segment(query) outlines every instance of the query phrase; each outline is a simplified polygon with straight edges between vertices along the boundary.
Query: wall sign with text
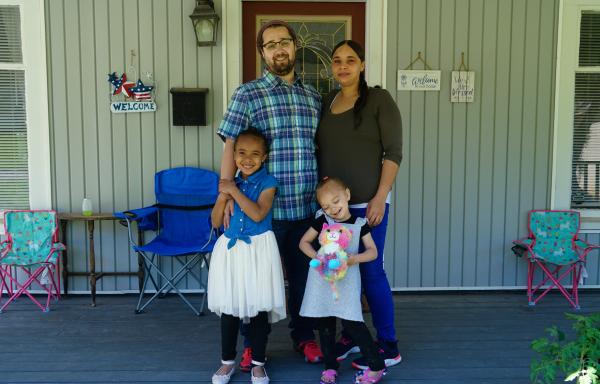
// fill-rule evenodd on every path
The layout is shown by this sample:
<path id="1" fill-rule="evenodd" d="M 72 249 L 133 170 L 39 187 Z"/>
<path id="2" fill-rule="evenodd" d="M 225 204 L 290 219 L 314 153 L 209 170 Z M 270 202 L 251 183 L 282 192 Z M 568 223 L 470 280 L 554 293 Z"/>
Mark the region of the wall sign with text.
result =
<path id="1" fill-rule="evenodd" d="M 475 71 L 452 71 L 451 76 L 451 87 L 450 92 L 451 102 L 473 102 L 474 98 L 475 80 Z"/>
<path id="2" fill-rule="evenodd" d="M 413 91 L 440 91 L 441 75 L 441 71 L 437 70 L 398 70 L 398 90 Z"/>
<path id="3" fill-rule="evenodd" d="M 157 107 L 154 101 L 154 85 L 144 84 L 140 78 L 135 82 L 128 81 L 126 73 L 122 73 L 120 76 L 115 72 L 108 74 L 108 81 L 112 86 L 110 109 L 112 113 L 152 112 L 156 111 Z M 152 79 L 151 74 L 147 73 L 147 82 Z"/>

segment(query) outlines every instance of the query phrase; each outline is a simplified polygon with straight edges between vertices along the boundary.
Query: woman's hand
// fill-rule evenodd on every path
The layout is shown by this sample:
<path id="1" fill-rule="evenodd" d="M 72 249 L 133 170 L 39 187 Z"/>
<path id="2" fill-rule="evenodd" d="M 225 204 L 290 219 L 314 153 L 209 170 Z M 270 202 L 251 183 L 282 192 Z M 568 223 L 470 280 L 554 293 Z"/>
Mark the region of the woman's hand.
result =
<path id="1" fill-rule="evenodd" d="M 347 257 L 347 265 L 350 266 L 361 263 L 360 262 L 360 260 L 359 260 L 357 255 L 353 254 L 348 254 Z"/>
<path id="2" fill-rule="evenodd" d="M 235 182 L 231 180 L 221 179 L 219 182 L 219 192 L 222 193 L 232 195 L 237 189 Z"/>
<path id="3" fill-rule="evenodd" d="M 369 224 L 372 227 L 379 225 L 383 219 L 385 214 L 386 204 L 386 196 L 382 197 L 381 198 L 377 194 L 374 198 L 369 201 L 366 212 L 366 217 Z"/>

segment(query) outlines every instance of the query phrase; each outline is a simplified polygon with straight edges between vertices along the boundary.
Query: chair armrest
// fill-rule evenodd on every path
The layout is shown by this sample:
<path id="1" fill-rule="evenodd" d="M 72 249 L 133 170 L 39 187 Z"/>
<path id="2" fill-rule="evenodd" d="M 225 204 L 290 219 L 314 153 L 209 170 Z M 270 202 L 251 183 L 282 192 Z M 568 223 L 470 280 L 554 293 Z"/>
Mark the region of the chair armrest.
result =
<path id="1" fill-rule="evenodd" d="M 55 242 L 54 244 L 53 242 L 52 250 L 57 251 L 62 251 L 66 250 L 66 249 L 65 245 L 59 242 Z"/>
<path id="2" fill-rule="evenodd" d="M 139 230 L 151 230 L 156 231 L 158 226 L 158 208 L 151 206 L 137 209 L 114 213 L 115 217 L 125 220 L 129 223 L 130 222 L 137 222 Z"/>
<path id="3" fill-rule="evenodd" d="M 523 237 L 525 238 L 518 239 L 513 241 L 513 244 L 522 246 L 528 249 L 532 248 L 531 247 L 531 245 L 534 241 L 534 239 L 529 237 Z"/>
<path id="4" fill-rule="evenodd" d="M 524 238 L 516 240 L 513 241 L 514 246 L 510 248 L 512 251 L 516 256 L 521 257 L 527 254 L 528 253 L 533 254 L 531 247 L 531 245 L 534 241 L 534 239 L 527 237 Z"/>
<path id="5" fill-rule="evenodd" d="M 3 253 L 9 249 L 10 244 L 8 240 L 9 239 L 7 239 L 0 242 L 0 257 L 2 257 Z"/>
<path id="6" fill-rule="evenodd" d="M 600 248 L 600 245 L 597 245 L 591 244 L 583 240 L 579 239 L 576 238 L 574 241 L 575 246 L 580 249 L 583 250 L 587 250 L 587 249 L 591 250 L 593 249 Z"/>

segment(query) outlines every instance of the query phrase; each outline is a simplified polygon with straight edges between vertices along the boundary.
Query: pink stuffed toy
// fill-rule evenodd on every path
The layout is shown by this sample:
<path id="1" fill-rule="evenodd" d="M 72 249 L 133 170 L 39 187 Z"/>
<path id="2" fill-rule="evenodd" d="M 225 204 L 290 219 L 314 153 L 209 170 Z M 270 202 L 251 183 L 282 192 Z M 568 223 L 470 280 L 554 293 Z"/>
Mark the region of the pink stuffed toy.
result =
<path id="1" fill-rule="evenodd" d="M 310 261 L 310 266 L 316 269 L 323 278 L 330 283 L 334 298 L 337 300 L 339 295 L 335 282 L 341 279 L 346 275 L 348 255 L 345 251 L 352 237 L 351 231 L 341 224 L 334 224 L 330 225 L 324 223 L 323 228 L 318 238 L 321 246 L 317 253 L 317 257 Z"/>

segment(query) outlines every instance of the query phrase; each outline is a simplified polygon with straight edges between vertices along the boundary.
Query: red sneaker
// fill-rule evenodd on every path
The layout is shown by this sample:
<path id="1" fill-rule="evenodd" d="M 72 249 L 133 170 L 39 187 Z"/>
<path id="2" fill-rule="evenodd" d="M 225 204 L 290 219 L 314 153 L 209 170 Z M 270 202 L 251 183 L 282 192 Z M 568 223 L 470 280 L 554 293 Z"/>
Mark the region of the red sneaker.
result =
<path id="1" fill-rule="evenodd" d="M 310 340 L 308 341 L 302 342 L 298 345 L 298 349 L 304 354 L 305 361 L 311 363 L 317 363 L 322 361 L 323 355 L 320 348 L 314 340 Z"/>
<path id="2" fill-rule="evenodd" d="M 243 353 L 242 358 L 239 364 L 239 369 L 244 372 L 250 372 L 250 371 L 252 367 L 252 350 L 250 347 L 246 347 Z"/>

